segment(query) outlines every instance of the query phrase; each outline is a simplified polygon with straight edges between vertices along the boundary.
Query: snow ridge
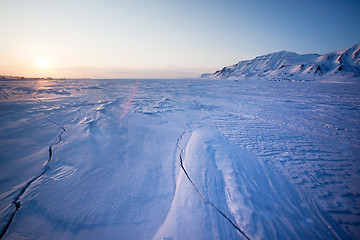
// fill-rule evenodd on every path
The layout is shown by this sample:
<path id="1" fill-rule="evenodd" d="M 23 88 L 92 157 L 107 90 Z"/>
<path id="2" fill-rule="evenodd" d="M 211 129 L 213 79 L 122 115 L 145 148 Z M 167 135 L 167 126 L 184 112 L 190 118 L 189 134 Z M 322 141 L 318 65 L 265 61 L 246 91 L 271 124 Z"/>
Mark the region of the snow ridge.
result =
<path id="1" fill-rule="evenodd" d="M 185 174 L 187 178 L 193 186 L 199 195 L 205 203 L 213 207 L 218 212 L 227 220 L 231 223 L 234 228 L 240 233 L 248 240 L 251 240 L 251 238 L 238 226 L 222 211 L 212 202 L 211 201 L 206 199 L 202 193 L 200 191 L 191 178 L 188 173 L 184 166 L 183 161 L 183 157 L 182 157 L 184 150 L 181 146 L 180 148 L 179 142 L 182 138 L 185 133 L 184 131 L 182 134 L 177 140 L 176 144 L 180 152 L 179 159 L 180 157 L 180 163 L 181 167 Z"/>
<path id="2" fill-rule="evenodd" d="M 324 76 L 345 77 L 360 77 L 360 43 L 347 49 L 328 53 L 323 55 L 315 54 L 305 54 L 301 55 L 293 52 L 283 51 L 267 54 L 268 55 L 259 56 L 251 60 L 241 61 L 234 65 L 226 67 L 211 74 L 207 73 L 202 75 L 202 77 L 221 79 L 241 79 L 255 77 L 263 77 L 273 79 L 284 78 L 300 80 L 312 80 L 324 77 Z"/>

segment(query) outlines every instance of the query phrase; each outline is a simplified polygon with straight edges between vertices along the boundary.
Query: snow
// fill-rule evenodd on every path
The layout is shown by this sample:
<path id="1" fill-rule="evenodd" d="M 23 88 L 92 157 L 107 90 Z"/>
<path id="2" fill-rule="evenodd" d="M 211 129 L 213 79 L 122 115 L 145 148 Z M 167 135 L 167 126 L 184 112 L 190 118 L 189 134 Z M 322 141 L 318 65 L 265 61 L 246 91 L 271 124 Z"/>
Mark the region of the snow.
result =
<path id="1" fill-rule="evenodd" d="M 241 61 L 234 65 L 222 69 L 212 74 L 206 73 L 201 76 L 204 78 L 229 79 L 242 79 L 251 77 L 256 78 L 278 79 L 299 80 L 311 80 L 318 79 L 325 80 L 329 78 L 335 78 L 338 80 L 347 81 L 351 78 L 356 81 L 360 81 L 360 43 L 347 49 L 329 53 L 323 55 L 315 54 L 306 54 L 300 55 L 296 53 L 284 51 L 272 53 L 267 55 L 259 56 L 252 60 Z"/>
<path id="2" fill-rule="evenodd" d="M 295 82 L 260 79 L 245 79 L 239 82 L 205 79 L 159 80 L 110 80 L 0 79 L 0 224 L 4 239 L 245 239 L 244 234 L 253 239 L 360 239 L 360 190 L 359 186 L 360 126 L 360 83 L 352 80 L 341 81 L 333 76 L 332 80 Z M 284 52 L 280 54 L 295 58 L 299 56 Z"/>

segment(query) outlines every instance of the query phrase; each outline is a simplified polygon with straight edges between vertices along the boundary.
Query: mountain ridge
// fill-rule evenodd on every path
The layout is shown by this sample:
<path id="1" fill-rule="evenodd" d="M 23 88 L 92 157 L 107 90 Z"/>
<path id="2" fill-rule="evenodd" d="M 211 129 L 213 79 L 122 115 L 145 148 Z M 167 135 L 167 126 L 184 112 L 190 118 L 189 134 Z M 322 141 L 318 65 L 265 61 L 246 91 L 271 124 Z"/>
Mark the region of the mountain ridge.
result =
<path id="1" fill-rule="evenodd" d="M 282 78 L 300 80 L 312 80 L 326 76 L 331 77 L 343 77 L 347 78 L 352 77 L 360 77 L 360 43 L 349 48 L 342 50 L 327 53 L 322 55 L 318 54 L 298 54 L 293 52 L 285 51 L 275 52 L 253 58 L 255 59 L 241 61 L 233 65 L 225 67 L 213 73 L 205 73 L 200 76 L 204 78 L 227 79 L 233 79 L 256 78 L 260 77 L 272 79 L 277 79 Z"/>

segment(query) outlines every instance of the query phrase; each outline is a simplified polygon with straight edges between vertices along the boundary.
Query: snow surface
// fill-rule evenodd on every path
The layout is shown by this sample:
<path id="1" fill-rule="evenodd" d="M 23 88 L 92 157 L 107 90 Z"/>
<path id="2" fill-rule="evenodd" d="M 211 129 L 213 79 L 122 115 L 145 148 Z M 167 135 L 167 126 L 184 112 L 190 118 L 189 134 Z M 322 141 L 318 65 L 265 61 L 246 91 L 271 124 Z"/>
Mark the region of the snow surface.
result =
<path id="1" fill-rule="evenodd" d="M 310 80 L 319 79 L 327 81 L 333 81 L 334 77 L 337 80 L 347 81 L 351 78 L 354 78 L 358 81 L 360 81 L 360 43 L 347 49 L 322 55 L 316 54 L 308 54 L 300 55 L 296 53 L 285 51 L 277 52 L 257 57 L 251 60 L 241 61 L 234 65 L 219 70 L 212 74 L 206 73 L 202 75 L 203 78 L 232 79 L 257 78 L 266 78 L 276 80 L 280 79 L 295 80 Z"/>
<path id="2" fill-rule="evenodd" d="M 245 239 L 236 226 L 253 239 L 360 239 L 360 110 L 360 82 L 332 83 L 325 81 L 296 82 L 247 79 L 240 82 L 213 80 L 54 80 L 1 79 L 0 84 L 0 214 L 2 239 Z M 191 183 L 185 173 L 184 168 L 197 189 Z M 183 170 L 179 157 L 183 160 Z"/>

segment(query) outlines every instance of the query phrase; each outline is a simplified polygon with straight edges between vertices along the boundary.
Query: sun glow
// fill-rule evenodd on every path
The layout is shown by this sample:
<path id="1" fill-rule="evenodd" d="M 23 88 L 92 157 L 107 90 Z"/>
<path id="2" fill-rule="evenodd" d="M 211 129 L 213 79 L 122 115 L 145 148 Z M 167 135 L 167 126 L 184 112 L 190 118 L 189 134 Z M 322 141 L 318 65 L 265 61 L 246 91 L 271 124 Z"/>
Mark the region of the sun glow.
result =
<path id="1" fill-rule="evenodd" d="M 38 68 L 45 69 L 49 68 L 49 61 L 45 58 L 38 58 L 36 61 L 36 65 Z"/>

